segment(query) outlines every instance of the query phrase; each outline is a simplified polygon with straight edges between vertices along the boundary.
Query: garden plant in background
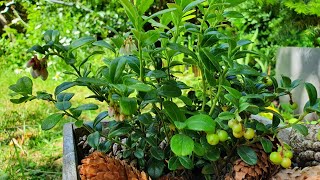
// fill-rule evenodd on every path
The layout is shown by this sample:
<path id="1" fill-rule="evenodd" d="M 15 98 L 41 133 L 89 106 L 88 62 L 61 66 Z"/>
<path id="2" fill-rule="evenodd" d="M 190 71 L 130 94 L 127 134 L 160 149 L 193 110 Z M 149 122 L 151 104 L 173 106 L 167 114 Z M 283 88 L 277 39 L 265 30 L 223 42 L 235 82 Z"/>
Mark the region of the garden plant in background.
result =
<path id="1" fill-rule="evenodd" d="M 287 77 L 283 76 L 280 84 L 273 78 L 245 64 L 239 64 L 237 60 L 247 55 L 258 56 L 256 52 L 242 49 L 253 42 L 240 38 L 236 31 L 218 29 L 224 24 L 235 18 L 243 18 L 242 14 L 230 9 L 239 3 L 238 1 L 190 0 L 177 0 L 166 5 L 169 7 L 146 17 L 145 13 L 153 3 L 153 0 L 138 0 L 133 4 L 127 0 L 120 0 L 131 24 L 131 30 L 123 36 L 119 34 L 106 40 L 101 40 L 88 36 L 73 40 L 69 46 L 60 43 L 61 38 L 59 32 L 55 30 L 46 31 L 43 38 L 44 42 L 33 46 L 29 51 L 38 54 L 39 67 L 34 62 L 36 55 L 28 64 L 32 67 L 33 77 L 40 76 L 46 78 L 46 60 L 55 56 L 63 60 L 73 71 L 64 72 L 73 79 L 58 85 L 53 93 L 42 91 L 32 92 L 33 81 L 28 77 L 23 77 L 9 87 L 18 97 L 10 100 L 14 103 L 21 103 L 38 99 L 51 102 L 59 111 L 48 116 L 43 122 L 41 127 L 45 130 L 51 129 L 65 116 L 73 118 L 76 126 L 83 126 L 89 131 L 88 144 L 98 151 L 109 153 L 118 145 L 116 156 L 134 163 L 137 169 L 144 170 L 151 178 L 192 177 L 201 176 L 207 179 L 230 178 L 268 178 L 281 166 L 288 169 L 291 165 L 292 152 L 289 147 L 276 137 L 280 130 L 291 127 L 305 135 L 309 132 L 306 127 L 300 123 L 309 112 L 320 112 L 316 89 L 311 83 L 304 83 L 310 99 L 304 107 L 305 112 L 299 116 L 296 122 L 289 124 L 283 121 L 282 115 L 268 107 L 280 96 L 291 96 L 291 91 L 300 84 L 298 80 L 292 81 Z M 93 94 L 85 98 L 97 99 L 97 104 L 85 104 L 75 107 L 72 103 L 73 94 L 67 91 L 74 86 L 82 86 L 88 88 Z M 98 67 L 92 60 L 96 54 L 104 54 L 105 50 L 115 55 L 110 58 L 103 59 L 104 64 Z M 273 118 L 268 125 L 251 117 L 259 113 L 273 113 Z M 83 111 L 99 109 L 101 112 L 89 122 L 81 115 Z M 198 75 L 189 80 L 185 78 L 191 72 L 185 72 L 183 67 L 192 67 Z M 98 176 L 82 168 L 81 178 Z M 118 174 L 114 169 L 99 174 Z M 109 120 L 107 127 L 100 125 L 103 119 Z M 108 104 L 108 109 L 99 108 L 101 102 Z M 88 57 L 82 59 L 78 55 L 84 51 Z M 147 31 L 143 28 L 150 24 L 153 28 Z"/>

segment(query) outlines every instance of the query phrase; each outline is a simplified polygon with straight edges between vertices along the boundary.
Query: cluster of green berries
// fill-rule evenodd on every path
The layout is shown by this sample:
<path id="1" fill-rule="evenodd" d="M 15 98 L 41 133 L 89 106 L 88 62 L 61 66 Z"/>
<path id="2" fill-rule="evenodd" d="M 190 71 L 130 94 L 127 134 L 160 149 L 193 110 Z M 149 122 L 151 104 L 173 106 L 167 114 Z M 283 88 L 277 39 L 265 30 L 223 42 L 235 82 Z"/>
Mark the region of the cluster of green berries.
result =
<path id="1" fill-rule="evenodd" d="M 217 133 L 208 133 L 206 136 L 207 142 L 211 145 L 216 145 L 220 142 L 225 142 L 228 138 L 229 137 L 227 132 L 224 130 L 218 130 Z"/>
<path id="2" fill-rule="evenodd" d="M 285 149 L 279 146 L 278 151 L 272 152 L 269 156 L 270 161 L 275 164 L 277 165 L 281 165 L 284 168 L 289 168 L 291 165 L 292 164 L 291 159 L 293 156 L 293 152 L 291 150 Z"/>
<path id="3" fill-rule="evenodd" d="M 228 121 L 228 125 L 232 130 L 233 135 L 235 138 L 239 138 L 243 137 L 248 140 L 253 139 L 255 136 L 255 131 L 251 128 L 244 128 L 243 124 L 234 119 L 232 119 Z"/>

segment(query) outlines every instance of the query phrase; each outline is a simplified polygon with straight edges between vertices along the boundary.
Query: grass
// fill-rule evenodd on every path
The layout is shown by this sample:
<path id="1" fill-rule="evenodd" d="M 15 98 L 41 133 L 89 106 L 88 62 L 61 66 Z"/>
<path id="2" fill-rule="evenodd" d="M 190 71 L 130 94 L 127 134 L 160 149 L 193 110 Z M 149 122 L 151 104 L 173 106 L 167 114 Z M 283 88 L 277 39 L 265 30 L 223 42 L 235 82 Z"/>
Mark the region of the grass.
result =
<path id="1" fill-rule="evenodd" d="M 52 103 L 36 100 L 21 104 L 14 104 L 10 102 L 10 91 L 8 87 L 24 75 L 30 77 L 29 73 L 25 72 L 21 74 L 16 74 L 12 71 L 0 67 L 1 72 L 0 76 L 1 80 L 0 92 L 0 161 L 2 165 L 0 167 L 0 180 L 13 179 L 62 179 L 62 154 L 63 133 L 62 135 L 63 124 L 72 120 L 67 118 L 58 123 L 56 127 L 48 131 L 41 130 L 41 121 L 51 113 L 57 111 Z M 33 93 L 42 90 L 46 90 L 53 93 L 55 87 L 61 83 L 61 81 L 56 81 L 52 79 L 52 72 L 46 82 L 39 79 L 34 80 L 34 86 Z M 94 102 L 94 100 L 84 100 L 83 97 L 89 94 L 89 91 L 82 88 L 76 88 L 71 91 L 77 92 L 72 102 L 76 105 L 86 101 L 85 103 Z M 81 117 L 89 120 L 94 118 L 100 111 L 105 110 L 103 105 L 101 109 L 93 112 L 89 111 L 83 114 Z"/>
<path id="2" fill-rule="evenodd" d="M 1 92 L 0 97 L 0 150 L 1 148 L 0 161 L 2 165 L 0 168 L 0 179 L 61 179 L 62 175 L 62 127 L 63 123 L 59 123 L 59 125 L 52 130 L 45 132 L 41 130 L 41 122 L 49 113 L 54 111 L 53 105 L 46 102 L 34 101 L 22 104 L 14 104 L 10 102 L 9 89 L 8 90 L 9 85 L 13 84 L 22 76 L 16 74 L 12 71 L 2 68 L 0 76 L 2 85 L 0 87 Z M 60 83 L 53 80 L 50 80 L 42 83 L 40 79 L 36 79 L 38 85 L 35 85 L 35 91 L 40 88 L 53 90 L 55 85 Z"/>

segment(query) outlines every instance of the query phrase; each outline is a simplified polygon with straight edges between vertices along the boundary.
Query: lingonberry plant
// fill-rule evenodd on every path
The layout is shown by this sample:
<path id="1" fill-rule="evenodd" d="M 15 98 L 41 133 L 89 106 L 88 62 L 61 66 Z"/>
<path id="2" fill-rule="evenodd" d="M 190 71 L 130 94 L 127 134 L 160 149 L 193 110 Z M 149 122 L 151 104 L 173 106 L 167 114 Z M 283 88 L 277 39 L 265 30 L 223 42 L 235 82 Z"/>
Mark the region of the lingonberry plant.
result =
<path id="1" fill-rule="evenodd" d="M 20 98 L 10 100 L 14 103 L 21 103 L 36 99 L 51 101 L 59 111 L 48 116 L 42 123 L 42 129 L 47 130 L 52 128 L 65 116 L 73 118 L 77 126 L 83 126 L 91 133 L 88 138 L 88 144 L 99 151 L 109 152 L 113 144 L 121 144 L 123 149 L 120 153 L 122 158 L 136 159 L 139 168 L 144 169 L 154 179 L 170 171 L 200 169 L 203 175 L 208 177 L 212 174 L 219 177 L 223 171 L 217 171 L 218 168 L 229 168 L 228 164 L 240 158 L 249 165 L 255 165 L 259 158 L 251 146 L 255 144 L 261 144 L 265 152 L 270 155 L 271 161 L 286 168 L 291 165 L 290 149 L 277 140 L 277 133 L 283 128 L 292 127 L 307 135 L 307 128 L 298 123 L 310 112 L 320 112 L 316 89 L 309 83 L 305 84 L 310 100 L 305 106 L 305 111 L 294 124 L 284 124 L 282 115 L 266 107 L 279 97 L 287 95 L 292 99 L 291 92 L 300 82 L 283 76 L 279 85 L 276 80 L 247 65 L 239 64 L 237 60 L 244 57 L 249 53 L 258 58 L 259 54 L 245 49 L 251 41 L 239 38 L 229 19 L 242 17 L 241 13 L 229 10 L 240 1 L 188 0 L 178 0 L 174 3 L 167 3 L 168 8 L 148 16 L 144 15 L 154 0 L 137 0 L 134 4 L 127 0 L 120 0 L 131 23 L 131 31 L 124 36 L 118 35 L 106 41 L 102 40 L 97 41 L 92 37 L 84 37 L 73 41 L 71 45 L 65 46 L 58 42 L 61 38 L 58 31 L 50 30 L 44 34 L 44 45 L 35 45 L 29 51 L 43 57 L 40 61 L 36 56 L 28 63 L 33 69 L 33 77 L 47 77 L 46 60 L 52 56 L 58 56 L 75 71 L 65 73 L 73 77 L 72 81 L 64 82 L 56 88 L 52 94 L 42 91 L 34 95 L 32 91 L 32 79 L 23 77 L 9 87 Z M 108 110 L 102 112 L 90 123 L 85 121 L 81 115 L 82 111 L 99 109 L 97 104 L 85 104 L 75 107 L 71 103 L 74 94 L 67 91 L 74 86 L 85 86 L 93 93 L 89 97 L 108 104 Z M 103 49 L 112 52 L 114 56 L 105 59 L 102 66 L 93 69 L 94 63 L 90 61 L 90 57 L 104 52 Z M 273 118 L 270 124 L 264 124 L 251 116 L 262 112 L 272 112 Z M 182 72 L 190 67 L 196 72 L 189 85 L 184 77 L 189 72 Z M 77 54 L 81 50 L 86 50 L 87 57 L 83 59 Z M 103 129 L 100 122 L 106 118 L 109 122 Z M 152 25 L 153 30 L 145 30 L 144 25 Z M 106 137 L 104 142 L 99 141 L 99 137 Z M 279 145 L 284 150 L 276 151 Z"/>

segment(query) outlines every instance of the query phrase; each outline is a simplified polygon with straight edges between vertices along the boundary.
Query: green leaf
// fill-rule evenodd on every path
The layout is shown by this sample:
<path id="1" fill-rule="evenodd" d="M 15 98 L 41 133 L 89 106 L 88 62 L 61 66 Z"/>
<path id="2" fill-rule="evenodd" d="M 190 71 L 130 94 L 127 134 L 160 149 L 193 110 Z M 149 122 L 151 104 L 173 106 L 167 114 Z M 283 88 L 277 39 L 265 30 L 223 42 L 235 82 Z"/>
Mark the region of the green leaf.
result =
<path id="1" fill-rule="evenodd" d="M 144 138 L 149 145 L 153 146 L 157 146 L 157 138 L 156 138 L 153 136 L 148 136 L 150 137 L 146 137 Z"/>
<path id="2" fill-rule="evenodd" d="M 64 115 L 65 114 L 59 113 L 54 113 L 56 114 L 52 114 L 45 119 L 43 121 L 41 125 L 42 130 L 48 130 L 52 128 L 61 120 Z"/>
<path id="3" fill-rule="evenodd" d="M 80 110 L 76 110 L 76 108 L 70 108 L 69 110 L 72 114 L 73 116 L 78 117 L 82 114 L 82 111 Z"/>
<path id="4" fill-rule="evenodd" d="M 122 127 L 117 129 L 116 129 L 112 131 L 108 134 L 108 138 L 118 137 L 129 133 L 131 131 L 131 127 Z"/>
<path id="5" fill-rule="evenodd" d="M 200 59 L 202 63 L 207 70 L 212 71 L 216 70 L 215 67 L 208 57 L 206 55 L 202 49 L 200 49 L 199 53 Z"/>
<path id="6" fill-rule="evenodd" d="M 103 51 L 95 51 L 93 52 L 89 55 L 80 63 L 79 68 L 86 63 L 89 59 L 91 57 L 97 54 L 102 54 L 105 52 Z"/>
<path id="7" fill-rule="evenodd" d="M 179 44 L 173 43 L 169 43 L 167 46 L 172 49 L 179 52 L 183 53 L 192 57 L 195 59 L 198 59 L 196 54 L 192 51 L 186 47 Z"/>
<path id="8" fill-rule="evenodd" d="M 216 123 L 209 115 L 201 114 L 196 115 L 192 116 L 185 121 L 185 122 L 187 125 L 187 127 L 186 128 L 191 130 L 198 131 L 213 132 L 215 131 Z"/>
<path id="9" fill-rule="evenodd" d="M 243 161 L 249 165 L 254 165 L 256 164 L 258 159 L 257 158 L 256 152 L 251 148 L 247 146 L 246 146 L 242 145 L 244 146 L 239 146 L 237 149 L 237 153 Z"/>
<path id="10" fill-rule="evenodd" d="M 231 87 L 225 86 L 223 86 L 229 93 L 237 99 L 240 99 L 242 96 L 242 94 L 237 90 Z"/>
<path id="11" fill-rule="evenodd" d="M 218 60 L 216 59 L 219 59 L 215 57 L 207 48 L 204 48 L 202 49 L 205 54 L 209 59 L 214 66 L 218 71 L 221 71 L 221 67 Z"/>
<path id="12" fill-rule="evenodd" d="M 136 156 L 139 160 L 140 159 L 144 157 L 144 151 L 141 149 L 140 148 L 136 149 L 136 151 L 134 152 L 135 158 Z"/>
<path id="13" fill-rule="evenodd" d="M 142 83 L 138 83 L 130 85 L 127 87 L 134 89 L 138 91 L 144 92 L 148 92 L 152 90 L 153 90 L 153 88 L 146 84 Z"/>
<path id="14" fill-rule="evenodd" d="M 84 104 L 77 107 L 76 110 L 80 111 L 87 110 L 95 110 L 99 108 L 96 104 L 88 103 L 90 104 Z"/>
<path id="15" fill-rule="evenodd" d="M 120 0 L 120 2 L 124 8 L 127 15 L 130 20 L 133 24 L 135 28 L 139 29 L 141 29 L 136 27 L 137 25 L 137 19 L 141 16 L 139 15 L 137 10 L 129 0 Z"/>
<path id="16" fill-rule="evenodd" d="M 106 153 L 112 148 L 110 147 L 114 144 L 110 141 L 107 141 L 103 143 L 100 143 L 97 150 L 102 152 Z"/>
<path id="17" fill-rule="evenodd" d="M 289 77 L 282 75 L 281 76 L 282 80 L 281 78 L 281 85 L 286 88 L 287 87 L 288 89 L 291 85 L 291 79 Z"/>
<path id="18" fill-rule="evenodd" d="M 205 155 L 206 158 L 211 161 L 218 161 L 216 160 L 220 159 L 220 152 L 218 148 L 212 148 L 212 146 L 208 152 L 207 150 L 207 153 Z"/>
<path id="19" fill-rule="evenodd" d="M 89 136 L 88 134 L 88 143 L 92 148 L 97 149 L 97 148 L 99 145 L 100 139 L 100 135 L 98 131 L 94 131 L 96 132 L 90 134 Z"/>
<path id="20" fill-rule="evenodd" d="M 317 91 L 315 87 L 310 83 L 305 83 L 305 87 L 307 91 L 309 99 L 310 105 L 311 106 L 315 105 L 317 100 Z"/>
<path id="21" fill-rule="evenodd" d="M 193 1 L 186 6 L 183 10 L 183 13 L 185 13 L 192 9 L 194 7 L 198 5 L 199 4 L 200 4 L 206 0 L 195 0 L 197 1 Z"/>
<path id="22" fill-rule="evenodd" d="M 150 113 L 143 113 L 145 114 L 138 115 L 137 119 L 142 123 L 145 125 L 147 125 L 147 126 L 153 123 L 154 121 Z"/>
<path id="23" fill-rule="evenodd" d="M 205 34 L 203 38 L 200 45 L 202 46 L 200 47 L 211 47 L 215 45 L 219 40 L 219 39 L 216 34 Z"/>
<path id="24" fill-rule="evenodd" d="M 36 98 L 33 96 L 24 96 L 18 99 L 10 99 L 10 103 L 11 102 L 15 104 L 19 104 L 25 102 L 30 101 Z"/>
<path id="25" fill-rule="evenodd" d="M 78 84 L 75 82 L 63 82 L 63 83 L 56 87 L 55 91 L 55 95 L 56 95 L 62 92 L 63 91 L 68 89 Z"/>
<path id="26" fill-rule="evenodd" d="M 94 42 L 96 39 L 92 37 L 88 36 L 87 37 L 83 37 L 76 40 L 72 42 L 70 46 L 71 50 L 71 51 L 75 49 L 90 43 Z"/>
<path id="27" fill-rule="evenodd" d="M 185 96 L 179 96 L 179 99 L 183 101 L 184 103 L 185 104 L 189 106 L 192 106 L 192 102 L 193 103 L 191 99 Z"/>
<path id="28" fill-rule="evenodd" d="M 194 166 L 192 161 L 189 157 L 185 156 L 182 156 L 178 157 L 181 164 L 183 166 L 187 169 L 193 169 Z"/>
<path id="29" fill-rule="evenodd" d="M 308 128 L 305 126 L 301 124 L 293 124 L 292 127 L 293 128 L 295 129 L 303 135 L 306 136 L 308 135 Z"/>
<path id="30" fill-rule="evenodd" d="M 79 128 L 82 127 L 83 123 L 84 123 L 83 120 L 78 120 L 75 122 L 75 126 Z"/>
<path id="31" fill-rule="evenodd" d="M 153 4 L 154 0 L 137 0 L 136 2 L 136 6 L 138 10 L 140 15 L 142 15 L 149 9 L 152 4 Z"/>
<path id="32" fill-rule="evenodd" d="M 156 30 L 149 30 L 149 31 L 143 34 L 143 39 L 142 37 L 143 45 L 147 46 L 149 45 L 153 45 L 157 40 L 158 42 L 159 36 L 160 38 L 160 33 Z"/>
<path id="33" fill-rule="evenodd" d="M 125 67 L 126 63 L 126 58 L 124 57 L 119 57 L 121 58 L 117 58 L 112 61 L 110 65 L 109 75 L 111 78 L 111 82 L 113 83 L 117 83 L 119 79 L 123 78 L 122 77 L 123 71 Z"/>
<path id="34" fill-rule="evenodd" d="M 214 174 L 214 168 L 212 164 L 208 164 L 206 165 L 202 168 L 201 173 L 205 175 L 209 175 Z"/>
<path id="35" fill-rule="evenodd" d="M 172 156 L 169 160 L 168 165 L 169 170 L 173 171 L 179 168 L 181 164 L 179 160 L 179 157 L 175 156 L 173 158 Z"/>
<path id="36" fill-rule="evenodd" d="M 119 37 L 110 38 L 114 45 L 119 49 L 121 48 L 124 42 L 124 39 L 123 38 L 118 36 Z"/>
<path id="37" fill-rule="evenodd" d="M 166 101 L 164 102 L 163 103 L 163 104 L 166 114 L 169 116 L 172 121 L 185 121 L 186 119 L 185 115 L 174 102 L 170 101 Z"/>
<path id="38" fill-rule="evenodd" d="M 93 45 L 103 47 L 108 49 L 115 53 L 116 53 L 115 48 L 111 45 L 105 41 L 101 40 L 94 42 Z"/>
<path id="39" fill-rule="evenodd" d="M 154 159 L 150 159 L 147 167 L 148 167 L 147 171 L 150 176 L 153 178 L 151 179 L 156 179 L 162 175 L 164 169 L 164 165 L 165 166 L 163 161 L 159 161 Z"/>
<path id="40" fill-rule="evenodd" d="M 265 138 L 261 138 L 260 141 L 265 152 L 267 153 L 271 153 L 272 151 L 273 144 L 272 143 L 270 140 Z"/>
<path id="41" fill-rule="evenodd" d="M 122 114 L 127 115 L 131 115 L 135 113 L 136 113 L 137 109 L 137 103 L 136 99 L 132 98 L 125 97 L 121 97 L 120 102 L 120 110 Z"/>
<path id="42" fill-rule="evenodd" d="M 281 120 L 282 119 L 278 118 L 280 117 L 275 114 L 273 114 L 272 125 L 273 128 L 275 128 L 280 124 Z"/>
<path id="43" fill-rule="evenodd" d="M 182 134 L 177 134 L 173 136 L 170 141 L 170 145 L 172 152 L 178 156 L 182 156 L 191 155 L 194 148 L 194 141 L 189 136 Z"/>
<path id="44" fill-rule="evenodd" d="M 225 94 L 224 97 L 230 102 L 237 107 L 239 107 L 239 103 L 238 99 L 236 99 L 233 95 L 229 94 Z"/>
<path id="45" fill-rule="evenodd" d="M 230 112 L 221 112 L 218 116 L 220 119 L 225 120 L 229 120 L 235 118 L 235 114 Z"/>
<path id="46" fill-rule="evenodd" d="M 175 128 L 176 126 L 177 128 L 177 129 L 181 130 L 185 128 L 187 126 L 185 122 L 178 121 L 174 121 Z"/>
<path id="47" fill-rule="evenodd" d="M 74 93 L 61 93 L 57 95 L 57 101 L 60 102 L 65 101 L 69 101 L 74 95 Z"/>
<path id="48" fill-rule="evenodd" d="M 45 52 L 46 50 L 42 47 L 39 45 L 36 45 L 32 46 L 29 50 L 28 48 L 27 53 L 35 51 L 41 54 L 45 54 Z"/>
<path id="49" fill-rule="evenodd" d="M 177 97 L 181 96 L 182 93 L 180 88 L 176 86 L 166 85 L 164 85 L 159 88 L 158 89 L 158 93 L 159 95 L 171 98 L 172 97 Z"/>
<path id="50" fill-rule="evenodd" d="M 84 83 L 90 85 L 103 86 L 107 86 L 108 84 L 107 82 L 99 79 L 86 77 L 80 77 L 75 80 L 78 82 Z"/>
<path id="51" fill-rule="evenodd" d="M 147 22 L 148 20 L 161 15 L 164 14 L 171 12 L 176 10 L 176 8 L 168 8 L 170 9 L 165 9 L 157 12 L 148 17 L 143 18 L 145 19 L 144 22 Z"/>
<path id="52" fill-rule="evenodd" d="M 152 147 L 150 150 L 150 152 L 152 156 L 153 157 L 158 160 L 163 160 L 165 158 L 164 153 L 164 151 L 158 147 Z"/>
<path id="53" fill-rule="evenodd" d="M 167 75 L 164 71 L 158 70 L 153 70 L 149 71 L 146 75 L 148 77 L 152 77 L 157 79 L 160 78 L 166 78 L 167 76 Z"/>
<path id="54" fill-rule="evenodd" d="M 97 126 L 98 123 L 102 121 L 102 120 L 108 116 L 108 112 L 106 111 L 102 111 L 104 112 L 99 113 L 94 120 L 93 125 L 93 127 Z"/>
<path id="55" fill-rule="evenodd" d="M 206 149 L 199 143 L 195 143 L 194 145 L 194 149 L 193 150 L 196 155 L 200 156 L 204 156 L 206 151 Z"/>
<path id="56" fill-rule="evenodd" d="M 224 17 L 233 18 L 243 18 L 244 17 L 241 13 L 234 11 L 225 11 L 223 14 Z"/>
<path id="57" fill-rule="evenodd" d="M 242 39 L 238 41 L 237 44 L 238 46 L 242 46 L 247 45 L 252 43 L 252 41 L 244 39 Z"/>
<path id="58" fill-rule="evenodd" d="M 68 110 L 71 106 L 71 102 L 67 101 L 62 101 L 60 102 L 56 102 L 55 105 L 56 108 L 63 111 Z"/>
<path id="59" fill-rule="evenodd" d="M 18 79 L 17 83 L 10 86 L 9 85 L 9 89 L 15 92 L 24 96 L 28 95 L 32 95 L 32 88 L 33 84 L 31 79 L 30 78 L 25 76 L 26 77 L 23 77 L 19 79 Z"/>

